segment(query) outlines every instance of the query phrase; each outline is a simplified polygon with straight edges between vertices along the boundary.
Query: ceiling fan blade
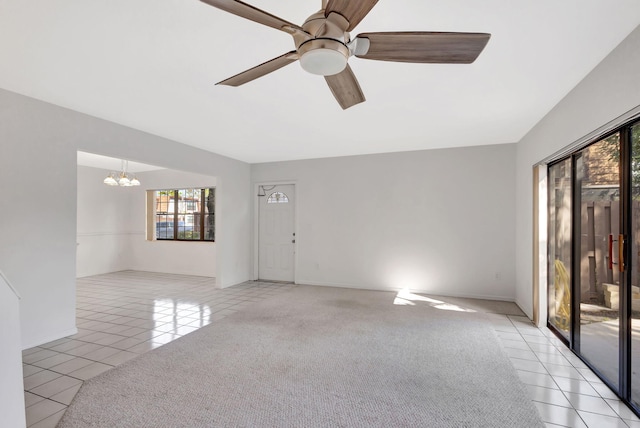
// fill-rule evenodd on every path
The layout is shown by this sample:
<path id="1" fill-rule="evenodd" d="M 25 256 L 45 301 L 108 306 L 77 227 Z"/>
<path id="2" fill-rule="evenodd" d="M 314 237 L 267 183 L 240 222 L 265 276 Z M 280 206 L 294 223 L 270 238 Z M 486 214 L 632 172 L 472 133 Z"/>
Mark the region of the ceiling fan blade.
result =
<path id="1" fill-rule="evenodd" d="M 341 15 L 349 21 L 349 26 L 346 31 L 352 31 L 370 11 L 376 4 L 378 0 L 329 0 L 325 9 L 325 16 L 328 16 L 331 12 L 335 12 Z"/>
<path id="2" fill-rule="evenodd" d="M 491 35 L 486 33 L 461 33 L 439 32 L 382 32 L 378 33 L 367 33 L 359 34 L 356 38 L 358 42 L 362 39 L 369 39 L 369 50 L 362 54 L 356 51 L 355 55 L 360 58 L 376 60 L 417 63 L 455 63 L 468 64 L 474 62 L 486 45 Z"/>
<path id="3" fill-rule="evenodd" d="M 277 70 L 291 63 L 296 61 L 299 57 L 296 51 L 292 51 L 285 54 L 245 71 L 234 76 L 219 82 L 215 85 L 224 85 L 237 87 Z"/>
<path id="4" fill-rule="evenodd" d="M 335 75 L 325 76 L 325 79 L 334 96 L 342 108 L 342 109 L 346 109 L 364 101 L 366 101 L 358 82 L 349 65 L 347 64 L 346 68 L 341 72 Z"/>
<path id="5" fill-rule="evenodd" d="M 203 2 L 217 8 L 247 19 L 291 34 L 293 32 L 289 29 L 303 30 L 297 25 L 289 22 L 262 10 L 238 0 L 200 0 Z"/>

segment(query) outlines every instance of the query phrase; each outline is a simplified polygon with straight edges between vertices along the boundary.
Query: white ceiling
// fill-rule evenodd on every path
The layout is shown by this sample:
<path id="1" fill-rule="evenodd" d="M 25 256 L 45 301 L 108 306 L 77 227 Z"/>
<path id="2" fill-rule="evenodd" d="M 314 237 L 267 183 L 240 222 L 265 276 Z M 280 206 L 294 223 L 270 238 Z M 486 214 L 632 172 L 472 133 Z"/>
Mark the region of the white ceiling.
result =
<path id="1" fill-rule="evenodd" d="M 492 33 L 492 37 L 483 53 L 473 65 L 402 64 L 351 58 L 350 63 L 368 100 L 345 111 L 338 106 L 322 77 L 309 75 L 295 63 L 237 89 L 213 84 L 295 48 L 289 35 L 219 10 L 197 0 L 0 0 L 0 87 L 247 162 L 257 162 L 516 142 L 640 23 L 639 0 L 412 0 L 380 1 L 351 34 L 380 31 L 451 31 Z M 244 0 L 288 21 L 300 24 L 320 7 L 320 0 Z"/>

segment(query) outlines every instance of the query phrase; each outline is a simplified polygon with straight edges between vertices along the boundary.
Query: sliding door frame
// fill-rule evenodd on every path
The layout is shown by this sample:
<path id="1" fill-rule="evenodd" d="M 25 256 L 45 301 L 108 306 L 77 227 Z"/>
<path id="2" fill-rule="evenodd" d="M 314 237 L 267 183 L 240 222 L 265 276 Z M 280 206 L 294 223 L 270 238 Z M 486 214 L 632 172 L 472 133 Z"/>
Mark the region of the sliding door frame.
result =
<path id="1" fill-rule="evenodd" d="M 629 239 L 633 234 L 632 225 L 632 210 L 631 155 L 632 147 L 630 130 L 634 122 L 628 122 L 612 134 L 620 132 L 620 171 L 621 177 L 620 198 L 620 230 L 623 237 L 623 260 L 618 262 L 624 266 L 620 281 L 625 285 L 620 287 L 620 303 L 619 368 L 619 380 L 620 394 L 626 402 L 632 403 L 631 388 L 632 362 L 631 358 L 632 322 L 632 297 L 631 293 L 632 275 Z"/>
<path id="2" fill-rule="evenodd" d="M 582 180 L 578 178 L 578 163 L 582 161 L 582 151 L 571 154 L 572 162 L 571 181 L 572 185 L 571 244 L 571 266 L 570 270 L 571 274 L 570 280 L 571 300 L 571 307 L 570 340 L 571 348 L 574 353 L 580 354 L 580 306 L 581 294 L 580 290 L 581 266 L 580 262 L 581 248 L 581 221 L 575 221 L 581 219 L 582 184 Z"/>
<path id="3" fill-rule="evenodd" d="M 551 167 L 571 159 L 571 179 L 575 173 L 574 163 L 575 161 L 572 155 L 566 156 L 566 155 L 547 164 L 547 198 L 546 203 L 547 207 L 546 211 L 547 219 L 547 237 L 546 241 L 547 249 L 546 254 L 547 258 L 546 269 L 547 269 L 546 297 L 545 301 L 547 306 L 547 314 L 546 325 L 568 348 L 572 350 L 574 341 L 572 334 L 574 330 L 573 323 L 574 316 L 573 311 L 574 304 L 573 299 L 573 290 L 572 283 L 570 283 L 571 301 L 569 333 L 567 338 L 550 322 L 550 315 L 552 312 L 549 308 L 549 288 L 552 282 L 550 273 L 551 269 L 551 264 L 555 261 L 550 258 L 551 252 L 549 248 L 552 241 L 551 234 L 556 232 L 551 230 L 552 225 L 556 223 L 551 221 L 550 216 L 551 199 L 554 192 L 550 187 L 551 179 Z M 572 220 L 571 231 L 570 256 L 571 265 L 569 267 L 572 279 L 573 275 L 572 268 L 574 251 L 572 247 L 574 233 Z M 572 193 L 571 200 L 573 204 L 573 178 L 572 181 Z M 572 219 L 574 215 L 572 207 L 571 210 Z"/>
<path id="4" fill-rule="evenodd" d="M 550 176 L 550 168 L 559 163 L 571 158 L 572 205 L 571 210 L 571 266 L 570 270 L 571 310 L 569 340 L 550 322 L 549 314 L 547 316 L 547 327 L 606 384 L 638 415 L 640 415 L 640 407 L 633 404 L 631 393 L 632 379 L 632 297 L 631 293 L 632 265 L 630 237 L 633 236 L 632 223 L 632 182 L 631 171 L 632 149 L 632 127 L 640 122 L 636 116 L 606 133 L 601 134 L 578 147 L 573 147 L 572 151 L 547 162 L 547 176 Z M 620 156 L 619 160 L 620 182 L 620 233 L 623 237 L 622 254 L 624 263 L 620 278 L 619 347 L 618 386 L 613 385 L 599 370 L 581 356 L 580 349 L 580 279 L 581 193 L 581 184 L 577 174 L 578 163 L 585 148 L 617 133 L 620 135 Z M 551 245 L 551 222 L 548 222 L 547 233 L 547 245 Z M 547 208 L 550 203 L 551 192 L 547 193 Z M 550 271 L 550 265 L 553 261 L 549 259 L 547 265 L 547 275 Z M 547 297 L 551 284 L 551 277 L 547 284 Z"/>

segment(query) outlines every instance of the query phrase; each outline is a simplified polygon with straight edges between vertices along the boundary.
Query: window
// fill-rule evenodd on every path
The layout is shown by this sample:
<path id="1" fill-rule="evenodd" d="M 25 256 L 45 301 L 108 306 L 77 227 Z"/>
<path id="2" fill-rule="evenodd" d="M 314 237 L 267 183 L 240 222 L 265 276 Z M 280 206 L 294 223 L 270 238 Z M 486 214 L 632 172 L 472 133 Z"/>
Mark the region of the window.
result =
<path id="1" fill-rule="evenodd" d="M 287 195 L 281 192 L 274 192 L 268 197 L 267 202 L 268 204 L 277 203 L 288 203 L 289 201 Z"/>
<path id="2" fill-rule="evenodd" d="M 149 192 L 149 195 L 153 195 L 153 202 L 155 210 L 155 239 L 160 240 L 205 241 L 215 241 L 215 188 L 168 189 Z"/>

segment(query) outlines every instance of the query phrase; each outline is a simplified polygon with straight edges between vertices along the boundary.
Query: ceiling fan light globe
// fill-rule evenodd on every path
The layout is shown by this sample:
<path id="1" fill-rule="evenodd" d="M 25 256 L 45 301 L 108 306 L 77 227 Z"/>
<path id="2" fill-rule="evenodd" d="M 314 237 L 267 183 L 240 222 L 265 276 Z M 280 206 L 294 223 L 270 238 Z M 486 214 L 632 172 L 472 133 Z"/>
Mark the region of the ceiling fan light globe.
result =
<path id="1" fill-rule="evenodd" d="M 308 72 L 313 74 L 325 76 L 338 74 L 344 70 L 347 64 L 347 58 L 341 52 L 331 49 L 322 48 L 308 51 L 303 54 L 300 59 L 300 63 L 303 69 Z"/>
<path id="2" fill-rule="evenodd" d="M 310 40 L 299 46 L 298 51 L 300 64 L 305 71 L 313 74 L 327 76 L 338 74 L 346 68 L 349 55 L 349 50 L 346 45 L 335 39 L 321 39 L 320 38 Z"/>

